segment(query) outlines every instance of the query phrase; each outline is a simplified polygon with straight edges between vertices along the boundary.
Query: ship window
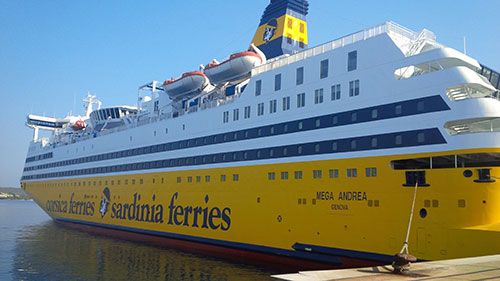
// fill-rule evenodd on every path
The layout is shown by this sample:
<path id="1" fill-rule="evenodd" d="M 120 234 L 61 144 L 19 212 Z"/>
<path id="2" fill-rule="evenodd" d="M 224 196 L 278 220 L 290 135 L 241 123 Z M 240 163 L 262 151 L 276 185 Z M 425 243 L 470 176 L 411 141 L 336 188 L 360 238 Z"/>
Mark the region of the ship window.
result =
<path id="1" fill-rule="evenodd" d="M 298 130 L 302 130 L 303 128 L 303 122 L 301 121 L 299 122 L 298 123 Z"/>
<path id="2" fill-rule="evenodd" d="M 264 114 L 264 103 L 259 103 L 258 106 L 258 110 L 257 115 L 260 116 Z"/>
<path id="3" fill-rule="evenodd" d="M 303 177 L 303 172 L 301 171 L 295 171 L 294 174 L 294 178 L 297 179 L 302 179 Z"/>
<path id="4" fill-rule="evenodd" d="M 287 156 L 288 154 L 288 150 L 285 146 L 285 148 L 283 148 L 283 156 Z"/>
<path id="5" fill-rule="evenodd" d="M 304 23 L 300 23 L 299 26 L 299 31 L 300 33 L 304 33 L 305 31 L 305 27 Z"/>
<path id="6" fill-rule="evenodd" d="M 319 89 L 317 89 L 315 90 L 314 103 L 317 104 L 323 103 L 323 88 Z"/>
<path id="7" fill-rule="evenodd" d="M 401 145 L 402 143 L 402 135 L 396 135 L 395 138 L 395 144 L 397 145 Z"/>
<path id="8" fill-rule="evenodd" d="M 285 133 L 288 132 L 288 126 L 289 128 L 288 124 L 284 124 L 283 129 L 283 130 Z"/>
<path id="9" fill-rule="evenodd" d="M 192 176 L 188 176 L 187 179 L 187 180 L 190 184 L 193 180 Z"/>
<path id="10" fill-rule="evenodd" d="M 201 182 L 201 176 L 196 176 L 196 182 L 199 183 Z"/>
<path id="11" fill-rule="evenodd" d="M 425 133 L 418 133 L 417 136 L 417 141 L 418 143 L 422 143 L 425 142 Z"/>
<path id="12" fill-rule="evenodd" d="M 277 106 L 277 101 L 275 100 L 271 100 L 270 103 L 270 112 L 271 114 L 276 112 Z"/>
<path id="13" fill-rule="evenodd" d="M 209 175 L 206 175 L 205 178 L 205 182 L 210 182 L 211 179 Z"/>
<path id="14" fill-rule="evenodd" d="M 329 177 L 332 178 L 338 178 L 339 176 L 339 170 L 337 169 L 330 169 L 329 172 Z"/>
<path id="15" fill-rule="evenodd" d="M 455 155 L 449 155 L 445 156 L 440 156 L 432 157 L 431 162 L 431 168 L 454 168 L 455 166 Z"/>
<path id="16" fill-rule="evenodd" d="M 320 144 L 316 144 L 315 147 L 315 152 L 318 153 L 320 152 Z"/>
<path id="17" fill-rule="evenodd" d="M 347 177 L 357 177 L 357 168 L 348 168 L 347 171 Z"/>
<path id="18" fill-rule="evenodd" d="M 333 142 L 332 145 L 332 151 L 337 151 L 338 147 L 338 146 L 337 142 Z"/>
<path id="19" fill-rule="evenodd" d="M 338 116 L 334 115 L 336 116 L 333 116 L 332 120 L 332 124 L 334 125 L 338 124 Z"/>
<path id="20" fill-rule="evenodd" d="M 257 80 L 255 83 L 255 96 L 257 96 L 261 95 L 262 89 L 262 80 Z"/>
<path id="21" fill-rule="evenodd" d="M 417 111 L 421 112 L 425 110 L 425 105 L 424 101 L 419 101 L 417 104 Z"/>
<path id="22" fill-rule="evenodd" d="M 366 177 L 376 177 L 377 175 L 377 168 L 371 167 L 367 167 L 369 168 L 365 168 L 365 173 Z"/>
<path id="23" fill-rule="evenodd" d="M 357 112 L 355 112 L 351 114 L 351 120 L 352 122 L 356 122 L 357 120 Z"/>
<path id="24" fill-rule="evenodd" d="M 284 180 L 288 180 L 288 172 L 284 171 L 286 172 L 281 172 L 281 179 Z"/>
<path id="25" fill-rule="evenodd" d="M 313 170 L 313 179 L 318 179 L 322 178 L 322 170 Z"/>
<path id="26" fill-rule="evenodd" d="M 223 123 L 227 123 L 229 120 L 229 111 L 225 111 L 224 113 L 223 111 Z"/>
<path id="27" fill-rule="evenodd" d="M 376 138 L 372 138 L 371 141 L 371 147 L 375 148 L 376 146 L 377 148 L 378 143 L 378 139 Z"/>
<path id="28" fill-rule="evenodd" d="M 233 181 L 239 181 L 239 174 L 233 174 Z"/>
<path id="29" fill-rule="evenodd" d="M 239 117 L 239 109 L 234 109 L 233 112 L 233 121 L 238 121 Z"/>
<path id="30" fill-rule="evenodd" d="M 357 69 L 357 51 L 353 51 L 348 53 L 348 71 L 352 71 Z"/>
<path id="31" fill-rule="evenodd" d="M 304 81 L 304 67 L 300 67 L 296 69 L 296 85 L 302 85 Z"/>
<path id="32" fill-rule="evenodd" d="M 275 77 L 274 90 L 277 91 L 281 90 L 281 74 L 276 74 Z"/>
<path id="33" fill-rule="evenodd" d="M 250 106 L 246 106 L 244 109 L 244 118 L 246 119 L 250 118 L 251 111 L 251 107 Z"/>
<path id="34" fill-rule="evenodd" d="M 321 125 L 321 118 L 320 120 L 319 118 L 315 120 L 315 124 L 316 128 L 319 128 Z"/>
<path id="35" fill-rule="evenodd" d="M 328 68 L 329 63 L 328 59 L 327 59 L 320 61 L 320 79 L 322 79 L 328 77 Z"/>
<path id="36" fill-rule="evenodd" d="M 360 81 L 358 80 L 354 80 L 349 82 L 349 97 L 358 96 L 360 92 Z"/>
<path id="37" fill-rule="evenodd" d="M 297 148 L 297 152 L 300 156 L 302 154 L 303 150 L 302 146 L 299 145 Z"/>
<path id="38" fill-rule="evenodd" d="M 339 100 L 341 97 L 341 84 L 338 84 L 331 86 L 331 100 Z"/>
<path id="39" fill-rule="evenodd" d="M 297 95 L 297 108 L 300 108 L 305 106 L 305 93 L 302 93 Z"/>
<path id="40" fill-rule="evenodd" d="M 305 45 L 303 41 L 299 41 L 299 47 L 302 49 L 306 48 L 305 47 Z"/>
<path id="41" fill-rule="evenodd" d="M 393 169 L 399 170 L 408 169 L 426 169 L 430 168 L 430 158 L 428 157 L 426 158 L 422 158 L 408 159 L 391 161 L 391 165 Z"/>
<path id="42" fill-rule="evenodd" d="M 275 173 L 273 172 L 269 172 L 268 175 L 268 180 L 275 180 Z"/>
<path id="43" fill-rule="evenodd" d="M 402 114 L 402 105 L 396 105 L 395 108 L 395 114 L 398 115 Z"/>
<path id="44" fill-rule="evenodd" d="M 220 175 L 220 180 L 221 182 L 225 182 L 226 180 L 226 175 Z"/>
<path id="45" fill-rule="evenodd" d="M 355 150 L 357 147 L 357 141 L 356 140 L 352 140 L 350 144 L 351 148 L 351 150 Z"/>
<path id="46" fill-rule="evenodd" d="M 377 109 L 373 109 L 371 112 L 371 116 L 373 120 L 374 119 L 378 117 L 378 111 Z"/>
<path id="47" fill-rule="evenodd" d="M 285 111 L 290 109 L 290 97 L 283 97 L 283 99 L 282 110 Z"/>

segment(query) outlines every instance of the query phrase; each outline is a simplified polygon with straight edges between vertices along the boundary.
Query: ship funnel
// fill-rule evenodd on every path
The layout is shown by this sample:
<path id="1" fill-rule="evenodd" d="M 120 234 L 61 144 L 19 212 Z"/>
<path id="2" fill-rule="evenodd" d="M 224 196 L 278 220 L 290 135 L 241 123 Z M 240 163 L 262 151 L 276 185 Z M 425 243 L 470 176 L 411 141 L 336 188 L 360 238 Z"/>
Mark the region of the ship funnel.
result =
<path id="1" fill-rule="evenodd" d="M 253 38 L 252 43 L 260 49 L 266 56 L 269 59 L 285 54 L 292 54 L 307 48 L 308 40 L 306 16 L 308 12 L 308 0 L 271 0 L 264 12 L 259 24 L 259 26 Z"/>

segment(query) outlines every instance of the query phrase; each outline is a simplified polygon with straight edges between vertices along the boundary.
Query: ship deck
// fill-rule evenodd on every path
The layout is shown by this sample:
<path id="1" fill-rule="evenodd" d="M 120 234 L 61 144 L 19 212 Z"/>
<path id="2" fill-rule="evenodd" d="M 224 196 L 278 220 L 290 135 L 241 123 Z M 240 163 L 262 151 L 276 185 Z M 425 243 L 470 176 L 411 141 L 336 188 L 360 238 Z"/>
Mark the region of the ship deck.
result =
<path id="1" fill-rule="evenodd" d="M 335 270 L 305 271 L 290 274 L 274 275 L 272 277 L 283 280 L 301 281 L 318 280 L 356 280 L 360 281 L 365 280 L 463 280 L 500 280 L 500 255 L 493 255 L 478 257 L 416 263 L 411 265 L 411 270 L 403 274 L 392 274 L 392 266 L 384 266 Z"/>

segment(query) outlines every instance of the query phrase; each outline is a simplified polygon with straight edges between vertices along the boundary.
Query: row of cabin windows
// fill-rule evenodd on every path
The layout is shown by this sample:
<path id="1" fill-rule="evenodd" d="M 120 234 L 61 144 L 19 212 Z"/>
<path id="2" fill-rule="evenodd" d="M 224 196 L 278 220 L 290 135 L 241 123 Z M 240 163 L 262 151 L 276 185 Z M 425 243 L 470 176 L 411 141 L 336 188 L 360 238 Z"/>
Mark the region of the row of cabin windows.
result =
<path id="1" fill-rule="evenodd" d="M 360 91 L 360 84 L 359 80 L 354 80 L 349 82 L 349 96 L 355 96 L 359 95 Z M 331 93 L 330 93 L 332 102 L 341 98 L 341 84 L 336 84 L 331 86 Z M 324 102 L 324 89 L 320 88 L 315 90 L 314 95 L 314 104 L 320 104 Z M 296 104 L 297 108 L 305 107 L 306 103 L 305 93 L 297 94 Z M 269 114 L 276 113 L 278 107 L 276 98 L 269 101 Z M 290 109 L 290 97 L 288 96 L 282 98 L 282 111 L 286 111 Z M 262 116 L 265 112 L 265 103 L 264 102 L 257 104 L 257 116 Z M 251 106 L 245 106 L 244 119 L 247 119 L 251 117 Z M 223 123 L 228 123 L 230 119 L 230 111 L 223 111 Z M 240 119 L 239 114 L 239 109 L 233 109 L 233 116 L 232 120 L 237 121 Z M 399 109 L 396 114 L 401 114 L 401 104 Z"/>
<path id="2" fill-rule="evenodd" d="M 26 159 L 25 163 L 34 162 L 34 161 L 38 161 L 51 158 L 53 157 L 53 153 L 51 152 L 49 153 L 47 153 L 30 157 Z"/>
<path id="3" fill-rule="evenodd" d="M 387 148 L 409 145 L 424 144 L 426 141 L 426 131 L 416 132 L 410 132 L 395 133 L 370 137 L 360 137 L 351 139 L 324 141 L 312 143 L 289 145 L 279 147 L 248 150 L 196 156 L 135 163 L 101 167 L 89 168 L 78 170 L 72 170 L 27 176 L 23 176 L 21 180 L 59 177 L 76 176 L 94 174 L 101 174 L 119 172 L 186 166 L 218 163 L 238 161 L 243 161 L 295 156 L 328 153 L 355 151 L 380 148 L 378 143 L 379 137 L 383 142 L 380 147 Z M 431 141 L 436 132 L 433 130 L 425 130 L 430 133 Z M 304 126 L 303 122 L 298 122 L 298 129 L 301 130 Z M 275 134 L 275 128 L 273 125 L 268 133 Z M 258 134 L 263 135 L 263 130 L 257 129 Z M 316 122 L 316 126 L 319 126 L 321 122 Z M 284 127 L 281 129 L 289 129 Z"/>
<path id="4" fill-rule="evenodd" d="M 353 51 L 348 53 L 348 60 L 347 67 L 348 71 L 352 71 L 357 69 L 357 51 Z M 320 62 L 320 79 L 328 78 L 329 74 L 329 59 L 325 59 Z M 296 85 L 302 85 L 304 82 L 304 67 L 298 67 L 296 70 Z M 277 91 L 281 90 L 282 86 L 282 78 L 281 74 L 276 74 L 274 78 L 274 90 Z M 261 95 L 262 91 L 262 80 L 257 80 L 255 86 L 255 95 L 257 96 Z"/>
<path id="5" fill-rule="evenodd" d="M 377 168 L 373 167 L 365 168 L 365 173 L 366 177 L 377 177 Z M 346 171 L 346 176 L 349 178 L 357 177 L 357 168 L 348 168 Z M 323 170 L 312 170 L 312 179 L 321 179 L 323 176 Z M 328 174 L 329 178 L 339 178 L 339 169 L 329 169 Z M 285 171 L 279 172 L 281 180 L 289 180 L 289 172 Z M 303 171 L 294 171 L 294 179 L 303 179 Z M 268 180 L 276 180 L 277 177 L 276 172 L 268 172 Z"/>
<path id="6" fill-rule="evenodd" d="M 84 181 L 69 182 L 49 183 L 37 183 L 33 185 L 36 187 L 65 187 L 96 186 L 103 186 L 126 185 L 134 185 L 138 184 L 143 185 L 145 180 L 141 178 L 137 180 L 135 179 L 114 180 Z M 157 180 L 153 179 L 152 183 L 155 184 Z M 164 183 L 164 178 L 161 178 L 161 183 Z"/>
<path id="7" fill-rule="evenodd" d="M 153 153 L 159 151 L 163 151 L 166 149 L 161 149 L 155 146 L 155 147 L 138 148 L 133 150 L 123 151 L 85 157 L 78 159 L 66 160 L 58 162 L 45 164 L 29 167 L 25 167 L 23 171 L 29 171 L 76 164 L 94 161 L 99 161 L 118 158 L 121 157 L 139 155 L 147 153 Z M 180 148 L 189 147 L 216 142 L 215 138 L 211 140 L 207 137 L 194 140 L 194 139 L 185 142 L 184 144 L 180 143 L 177 147 Z M 284 97 L 283 99 L 282 110 L 289 110 L 290 106 L 290 97 Z M 416 103 L 418 113 L 425 111 L 425 104 L 422 100 Z M 403 114 L 403 110 L 402 105 L 394 105 L 394 114 L 399 115 Z M 376 120 L 379 116 L 379 109 L 371 109 L 371 118 Z M 353 111 L 350 115 L 350 122 L 358 122 L 358 113 Z M 420 132 L 417 136 L 417 142 L 421 143 L 425 142 L 425 134 Z M 297 97 L 298 104 L 305 102 L 305 95 L 300 93 Z M 250 114 L 250 106 L 246 106 L 244 109 L 245 118 L 249 118 Z M 403 142 L 402 137 L 400 136 L 395 138 L 395 143 L 400 146 Z M 264 114 L 264 103 L 260 103 L 258 114 Z M 371 146 L 375 149 L 378 145 L 377 138 L 373 138 Z M 222 139 L 223 141 L 232 140 L 232 137 L 225 133 Z M 337 116 L 332 117 L 332 124 L 336 125 L 339 121 Z M 315 127 L 317 128 L 321 127 L 321 120 L 317 119 L 315 122 Z M 302 130 L 303 124 L 301 120 L 297 124 L 297 129 Z M 227 110 L 224 115 L 224 120 L 229 120 L 229 113 Z M 283 130 L 287 133 L 289 125 L 285 124 Z M 260 136 L 263 135 L 262 130 L 258 130 L 256 135 Z M 243 138 L 248 138 L 249 134 L 247 130 L 244 134 Z M 272 107 L 276 111 L 276 100 Z M 234 140 L 240 138 L 233 133 Z M 240 114 L 238 110 L 233 114 L 237 116 Z M 274 134 L 274 127 L 271 127 L 271 134 Z M 352 143 L 352 148 L 356 148 L 356 143 Z"/>
<path id="8" fill-rule="evenodd" d="M 30 171 L 90 162 L 100 161 L 119 158 L 172 150 L 236 140 L 272 135 L 276 129 L 278 135 L 303 129 L 303 120 L 297 120 L 274 126 L 265 126 L 269 128 L 260 128 L 256 131 L 256 135 L 247 130 L 243 132 L 231 132 L 227 133 L 168 143 L 96 155 L 32 166 L 24 168 L 24 171 Z M 376 120 L 382 118 L 388 118 L 406 115 L 412 112 L 417 112 L 421 113 L 433 108 L 431 103 L 419 100 L 411 104 L 405 104 L 401 103 L 382 106 L 371 109 L 369 113 L 372 120 Z M 349 113 L 344 112 L 337 115 L 333 115 L 329 121 L 325 122 L 324 117 L 318 117 L 312 125 L 305 126 L 307 130 L 328 126 L 335 126 L 339 124 L 349 124 L 364 121 L 369 121 L 363 113 L 363 108 Z M 282 110 L 289 110 L 291 97 L 282 97 Z M 305 94 L 298 94 L 297 99 L 298 105 L 305 104 Z M 249 105 L 244 108 L 244 118 L 250 118 L 251 108 Z M 426 136 L 422 133 L 418 135 L 418 143 L 423 143 Z M 52 157 L 52 153 L 48 153 L 38 157 L 44 157 L 48 158 Z M 224 115 L 224 119 L 229 121 L 229 110 Z M 372 140 L 372 147 L 377 147 L 377 140 Z M 264 115 L 264 104 L 262 102 L 260 112 Z M 400 144 L 404 141 L 399 137 L 396 144 Z M 335 85 L 331 88 L 340 88 L 340 85 Z M 168 134 L 168 128 L 164 131 Z M 429 107 L 425 104 L 429 103 Z"/>
<path id="9" fill-rule="evenodd" d="M 197 176 L 187 176 L 185 180 L 188 183 L 194 183 L 192 182 L 201 183 L 203 179 L 205 183 L 207 183 L 211 182 L 211 178 L 212 179 L 210 175 L 206 175 L 203 177 L 199 175 Z M 240 177 L 239 174 L 232 174 L 232 181 L 239 181 Z M 220 182 L 225 182 L 227 181 L 227 177 L 225 174 L 221 174 L 219 180 L 220 178 Z M 182 183 L 182 177 L 177 177 L 176 180 L 177 183 Z"/>

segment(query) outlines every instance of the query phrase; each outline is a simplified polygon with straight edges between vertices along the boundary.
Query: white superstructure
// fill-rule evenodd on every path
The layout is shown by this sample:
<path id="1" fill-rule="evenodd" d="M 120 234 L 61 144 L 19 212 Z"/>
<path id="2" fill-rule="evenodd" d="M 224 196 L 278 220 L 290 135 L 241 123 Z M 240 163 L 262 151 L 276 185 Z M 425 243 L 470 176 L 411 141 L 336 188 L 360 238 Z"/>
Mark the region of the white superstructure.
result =
<path id="1" fill-rule="evenodd" d="M 500 143 L 500 104 L 498 92 L 499 75 L 463 53 L 437 43 L 434 34 L 427 30 L 417 33 L 391 22 L 388 22 L 307 50 L 273 59 L 253 69 L 245 79 L 207 86 L 184 99 L 170 99 L 163 86 L 154 81 L 142 87 L 150 92 L 139 99 L 138 106 L 121 106 L 102 109 L 94 97 L 87 103 L 95 107 L 82 118 L 87 126 L 79 130 L 69 130 L 64 126 L 52 126 L 53 136 L 49 139 L 41 139 L 36 136 L 30 146 L 23 175 L 23 181 L 108 174 L 142 173 L 149 171 L 253 165 L 273 163 L 456 150 L 483 147 L 498 147 Z M 29 123 L 36 129 L 40 124 Z M 58 120 L 47 120 L 55 124 Z"/>

